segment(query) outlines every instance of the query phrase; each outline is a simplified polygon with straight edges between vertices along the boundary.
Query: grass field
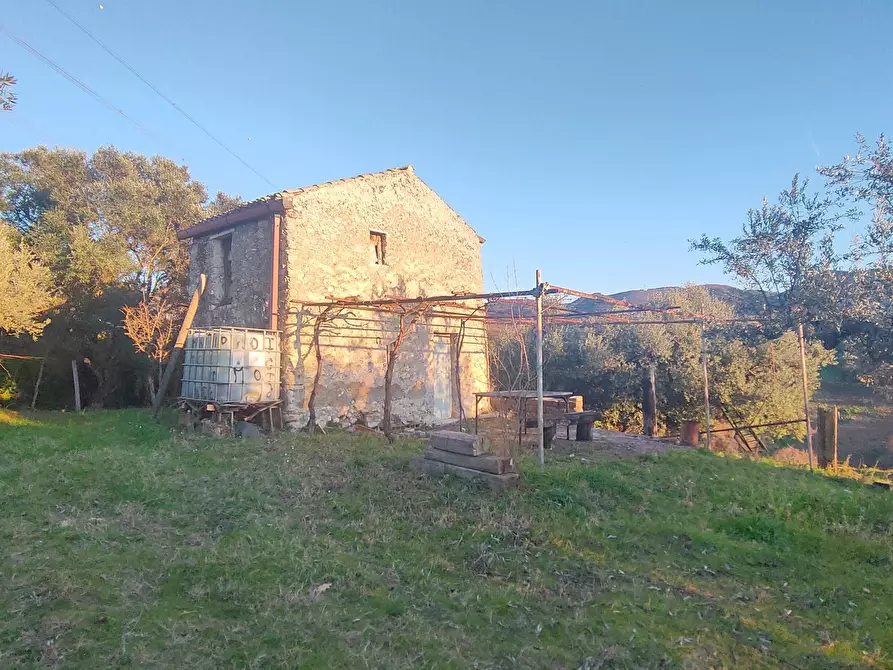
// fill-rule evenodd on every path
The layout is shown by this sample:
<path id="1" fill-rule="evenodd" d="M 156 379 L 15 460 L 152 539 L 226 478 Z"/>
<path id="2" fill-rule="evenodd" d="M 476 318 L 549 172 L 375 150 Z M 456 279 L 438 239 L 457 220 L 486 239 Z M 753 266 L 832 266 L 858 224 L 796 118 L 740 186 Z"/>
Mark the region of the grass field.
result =
<path id="1" fill-rule="evenodd" d="M 426 480 L 410 469 L 409 458 L 421 449 L 418 443 L 388 444 L 344 434 L 245 440 L 187 439 L 139 411 L 0 416 L 0 667 L 355 667 L 362 668 L 857 667 L 893 665 L 893 494 L 849 481 L 836 481 L 802 471 L 684 451 L 590 465 L 556 456 L 541 473 L 534 462 L 522 462 L 523 485 L 500 495 L 459 481 Z"/>

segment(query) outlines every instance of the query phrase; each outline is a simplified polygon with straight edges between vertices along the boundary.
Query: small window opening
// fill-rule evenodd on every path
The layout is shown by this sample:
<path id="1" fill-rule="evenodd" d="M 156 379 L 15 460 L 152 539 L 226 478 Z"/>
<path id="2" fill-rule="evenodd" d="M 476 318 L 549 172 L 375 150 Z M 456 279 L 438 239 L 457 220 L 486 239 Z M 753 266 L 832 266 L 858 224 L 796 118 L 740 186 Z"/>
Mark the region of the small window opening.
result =
<path id="1" fill-rule="evenodd" d="M 232 235 L 227 235 L 220 238 L 221 252 L 223 270 L 222 297 L 222 302 L 230 302 L 232 298 Z"/>
<path id="2" fill-rule="evenodd" d="M 378 265 L 386 265 L 386 234 L 381 232 L 370 231 L 370 240 L 373 250 L 374 263 Z"/>

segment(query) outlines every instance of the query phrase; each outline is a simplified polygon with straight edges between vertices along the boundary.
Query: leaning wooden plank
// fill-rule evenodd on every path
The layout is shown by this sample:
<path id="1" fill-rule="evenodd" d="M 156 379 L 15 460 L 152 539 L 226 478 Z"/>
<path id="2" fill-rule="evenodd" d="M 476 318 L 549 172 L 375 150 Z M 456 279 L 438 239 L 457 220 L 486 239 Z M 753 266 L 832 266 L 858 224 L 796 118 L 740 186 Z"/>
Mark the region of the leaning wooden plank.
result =
<path id="1" fill-rule="evenodd" d="M 513 459 L 508 456 L 468 456 L 429 447 L 424 450 L 425 459 L 437 461 L 484 472 L 495 474 L 503 474 L 515 471 Z"/>
<path id="2" fill-rule="evenodd" d="M 515 483 L 518 478 L 518 473 L 494 474 L 482 472 L 449 464 L 417 457 L 414 462 L 420 466 L 423 472 L 432 476 L 441 476 L 448 474 L 466 479 L 485 483 L 495 490 L 504 490 Z"/>
<path id="3" fill-rule="evenodd" d="M 471 456 L 476 456 L 489 452 L 489 446 L 486 440 L 483 436 L 450 431 L 435 431 L 430 434 L 428 442 L 429 446 L 446 451 Z"/>

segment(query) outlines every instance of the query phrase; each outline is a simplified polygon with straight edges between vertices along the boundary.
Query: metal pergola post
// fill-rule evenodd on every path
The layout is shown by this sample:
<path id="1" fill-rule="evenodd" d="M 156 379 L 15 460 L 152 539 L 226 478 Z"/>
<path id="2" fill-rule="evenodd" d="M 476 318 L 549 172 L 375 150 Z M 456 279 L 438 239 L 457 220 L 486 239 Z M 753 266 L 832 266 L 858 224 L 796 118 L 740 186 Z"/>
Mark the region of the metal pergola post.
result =
<path id="1" fill-rule="evenodd" d="M 538 455 L 540 467 L 544 468 L 544 402 L 543 395 L 544 391 L 543 372 L 543 287 L 541 279 L 541 272 L 538 268 L 536 272 L 536 349 L 537 359 L 536 363 L 537 391 L 538 444 Z"/>
<path id="2" fill-rule="evenodd" d="M 701 359 L 703 379 L 703 388 L 705 415 L 706 445 L 708 452 L 711 448 L 711 441 L 712 435 L 710 405 L 709 385 L 706 346 L 706 341 L 704 329 L 702 324 L 701 333 Z"/>

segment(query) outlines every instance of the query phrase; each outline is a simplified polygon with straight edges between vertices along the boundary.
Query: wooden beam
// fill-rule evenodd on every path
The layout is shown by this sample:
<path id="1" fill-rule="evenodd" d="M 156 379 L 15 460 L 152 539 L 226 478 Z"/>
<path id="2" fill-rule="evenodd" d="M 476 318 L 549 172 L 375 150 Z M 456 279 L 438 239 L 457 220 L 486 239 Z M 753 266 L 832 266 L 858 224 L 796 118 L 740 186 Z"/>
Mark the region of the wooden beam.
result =
<path id="1" fill-rule="evenodd" d="M 811 427 L 806 362 L 805 345 L 804 328 L 802 323 L 800 323 L 797 330 L 800 350 L 803 399 L 806 427 L 806 440 L 808 452 L 809 467 L 812 472 L 813 464 L 814 457 Z"/>
<path id="2" fill-rule="evenodd" d="M 488 453 L 490 449 L 487 441 L 484 436 L 452 431 L 434 431 L 429 436 L 428 446 L 434 449 L 450 452 L 466 456 L 480 456 Z"/>
<path id="3" fill-rule="evenodd" d="M 421 456 L 416 456 L 411 459 L 414 466 L 420 469 L 428 475 L 441 476 L 446 474 L 465 479 L 485 483 L 495 490 L 504 490 L 517 482 L 519 475 L 516 473 L 494 474 L 427 459 Z"/>
<path id="4" fill-rule="evenodd" d="M 423 453 L 426 459 L 493 474 L 503 474 L 514 471 L 514 462 L 510 456 L 498 456 L 490 455 L 470 456 L 437 449 L 428 446 Z"/>
<path id="5" fill-rule="evenodd" d="M 41 360 L 38 374 L 34 388 L 31 404 L 30 407 L 34 411 L 37 400 L 40 386 L 44 369 L 44 365 L 45 361 L 42 357 Z"/>
<path id="6" fill-rule="evenodd" d="M 207 275 L 201 274 L 199 284 L 193 295 L 177 337 L 153 404 L 153 418 L 157 418 L 160 411 L 164 396 L 170 383 L 184 347 L 188 333 L 198 308 L 200 298 L 206 288 Z"/>
<path id="7" fill-rule="evenodd" d="M 71 359 L 71 367 L 72 371 L 74 392 L 75 408 L 76 412 L 80 413 L 82 411 L 78 371 L 76 359 Z"/>
<path id="8" fill-rule="evenodd" d="M 270 304 L 270 330 L 278 331 L 279 305 L 279 273 L 281 260 L 280 259 L 280 244 L 281 214 L 274 214 L 272 218 L 272 258 Z"/>

